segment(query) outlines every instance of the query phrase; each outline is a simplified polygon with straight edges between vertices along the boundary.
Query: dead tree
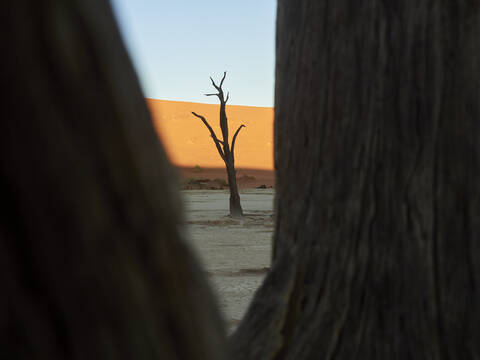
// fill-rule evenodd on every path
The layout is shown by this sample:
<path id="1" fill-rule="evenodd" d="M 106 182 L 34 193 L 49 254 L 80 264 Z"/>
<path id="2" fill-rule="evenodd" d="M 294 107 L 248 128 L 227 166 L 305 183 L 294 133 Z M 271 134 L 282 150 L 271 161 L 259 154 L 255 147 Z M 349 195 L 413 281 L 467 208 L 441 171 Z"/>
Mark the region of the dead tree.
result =
<path id="1" fill-rule="evenodd" d="M 218 86 L 212 78 L 210 78 L 212 84 L 219 93 L 204 94 L 207 96 L 217 96 L 220 102 L 220 109 L 219 118 L 222 135 L 222 140 L 218 139 L 215 132 L 207 121 L 205 117 L 194 112 L 191 113 L 200 119 L 205 125 L 209 131 L 215 145 L 220 156 L 225 163 L 230 193 L 230 215 L 233 217 L 239 217 L 243 216 L 236 176 L 234 150 L 237 137 L 240 131 L 245 125 L 240 125 L 234 134 L 232 140 L 231 148 L 229 142 L 229 133 L 228 122 L 226 112 L 226 105 L 229 99 L 229 92 L 225 98 L 222 87 L 227 73 L 225 72 Z"/>

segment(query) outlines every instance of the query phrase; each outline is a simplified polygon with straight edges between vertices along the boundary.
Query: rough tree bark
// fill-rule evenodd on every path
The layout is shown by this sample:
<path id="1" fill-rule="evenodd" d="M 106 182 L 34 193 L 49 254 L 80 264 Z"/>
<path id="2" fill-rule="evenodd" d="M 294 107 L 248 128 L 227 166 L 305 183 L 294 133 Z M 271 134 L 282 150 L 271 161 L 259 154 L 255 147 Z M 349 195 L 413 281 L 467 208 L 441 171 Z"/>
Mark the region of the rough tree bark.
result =
<path id="1" fill-rule="evenodd" d="M 232 340 L 235 359 L 478 359 L 480 355 L 480 50 L 480 3 L 473 1 L 358 1 L 278 0 L 275 117 L 276 217 L 273 267 Z"/>
<path id="2" fill-rule="evenodd" d="M 174 176 L 156 136 L 137 80 L 117 30 L 107 1 L 94 0 L 70 1 L 7 0 L 0 3 L 0 13 L 5 15 L 0 25 L 3 49 L 1 57 L 2 117 L 0 124 L 0 276 L 2 287 L 0 298 L 0 359 L 225 359 L 225 340 L 223 326 L 199 266 L 185 246 L 180 232 L 181 214 Z"/>
<path id="3" fill-rule="evenodd" d="M 214 131 L 205 118 L 205 117 L 194 112 L 192 112 L 193 115 L 201 119 L 202 121 L 208 129 L 220 156 L 225 163 L 229 187 L 230 193 L 230 202 L 229 206 L 230 210 L 230 215 L 233 217 L 239 217 L 243 216 L 243 212 L 240 201 L 236 176 L 234 152 L 235 142 L 240 131 L 245 125 L 241 124 L 233 135 L 231 149 L 229 143 L 229 135 L 228 122 L 226 114 L 226 104 L 229 98 L 229 92 L 225 98 L 222 87 L 226 76 L 226 71 L 224 74 L 219 85 L 216 84 L 212 78 L 210 78 L 213 85 L 218 92 L 219 93 L 206 94 L 206 96 L 218 96 L 220 103 L 219 121 L 223 139 L 219 140 Z"/>

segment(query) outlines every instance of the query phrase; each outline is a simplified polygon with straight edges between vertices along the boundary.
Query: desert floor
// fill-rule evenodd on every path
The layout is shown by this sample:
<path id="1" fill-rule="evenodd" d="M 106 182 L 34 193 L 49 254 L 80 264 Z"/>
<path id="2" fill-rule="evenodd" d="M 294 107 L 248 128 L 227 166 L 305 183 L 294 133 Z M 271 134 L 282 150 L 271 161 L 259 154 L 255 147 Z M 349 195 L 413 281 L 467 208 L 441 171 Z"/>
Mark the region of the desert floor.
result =
<path id="1" fill-rule="evenodd" d="M 189 237 L 191 242 L 206 270 L 212 286 L 217 293 L 220 305 L 230 332 L 239 323 L 255 291 L 261 283 L 270 265 L 271 249 L 271 241 L 273 230 L 273 189 L 245 189 L 240 191 L 241 201 L 245 216 L 240 220 L 233 219 L 228 216 L 229 192 L 221 190 L 186 190 L 182 191 L 185 203 Z"/>

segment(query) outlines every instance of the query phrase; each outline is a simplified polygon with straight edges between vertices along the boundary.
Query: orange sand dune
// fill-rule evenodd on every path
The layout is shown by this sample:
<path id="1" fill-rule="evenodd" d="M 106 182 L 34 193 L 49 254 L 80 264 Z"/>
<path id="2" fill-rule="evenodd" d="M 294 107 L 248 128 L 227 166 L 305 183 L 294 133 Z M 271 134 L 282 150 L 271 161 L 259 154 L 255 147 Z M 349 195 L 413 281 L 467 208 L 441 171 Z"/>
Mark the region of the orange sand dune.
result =
<path id="1" fill-rule="evenodd" d="M 147 103 L 151 111 L 155 126 L 160 136 L 170 158 L 174 165 L 181 167 L 192 167 L 196 165 L 207 168 L 223 167 L 224 164 L 218 153 L 208 130 L 201 120 L 192 115 L 191 111 L 204 115 L 221 140 L 221 134 L 219 126 L 219 105 L 147 99 Z M 242 124 L 247 125 L 240 132 L 237 138 L 235 148 L 235 164 L 237 168 L 243 168 L 273 170 L 273 108 L 227 105 L 226 111 L 229 123 L 229 142 L 237 128 Z"/>

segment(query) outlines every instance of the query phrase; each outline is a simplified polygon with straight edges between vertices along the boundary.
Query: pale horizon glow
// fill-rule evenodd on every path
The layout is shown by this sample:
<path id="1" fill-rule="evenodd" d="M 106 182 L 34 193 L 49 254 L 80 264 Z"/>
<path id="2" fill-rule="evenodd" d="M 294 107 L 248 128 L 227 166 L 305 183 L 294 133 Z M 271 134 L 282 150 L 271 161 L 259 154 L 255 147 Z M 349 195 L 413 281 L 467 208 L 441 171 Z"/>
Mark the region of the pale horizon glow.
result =
<path id="1" fill-rule="evenodd" d="M 275 24 L 276 0 L 246 0 L 239 2 L 233 2 L 216 0 L 198 1 L 177 0 L 166 2 L 155 0 L 110 0 L 117 17 L 120 29 L 139 77 L 145 97 L 154 99 L 217 104 L 218 98 L 203 95 L 215 91 L 210 82 L 210 76 L 218 83 L 226 70 L 227 74 L 223 87 L 225 92 L 230 91 L 230 104 L 248 106 L 273 107 L 274 88 Z"/>

